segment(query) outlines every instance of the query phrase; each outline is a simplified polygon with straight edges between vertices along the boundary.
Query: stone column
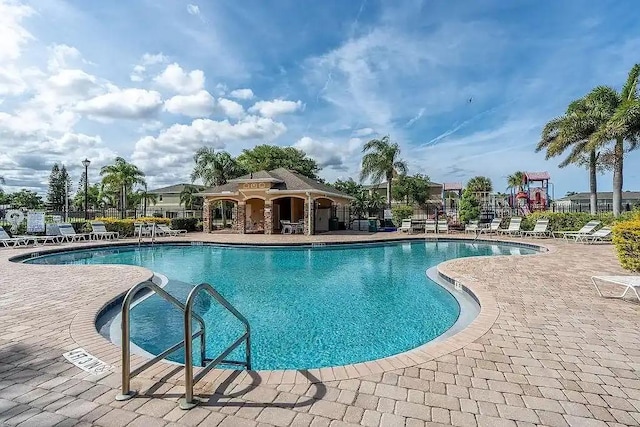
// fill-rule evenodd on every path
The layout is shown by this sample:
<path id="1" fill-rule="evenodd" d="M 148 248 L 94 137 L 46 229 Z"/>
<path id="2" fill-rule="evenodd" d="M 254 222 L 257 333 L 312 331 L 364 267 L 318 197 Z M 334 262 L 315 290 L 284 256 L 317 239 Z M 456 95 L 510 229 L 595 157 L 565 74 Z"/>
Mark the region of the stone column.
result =
<path id="1" fill-rule="evenodd" d="M 314 226 L 315 217 L 313 209 L 314 202 L 312 201 L 310 207 L 308 197 L 304 204 L 304 235 L 312 235 L 314 231 Z M 311 209 L 311 216 L 309 213 Z"/>
<path id="2" fill-rule="evenodd" d="M 268 235 L 272 234 L 273 232 L 272 209 L 272 202 L 268 201 L 270 202 L 265 202 L 264 213 L 264 233 Z"/>
<path id="3" fill-rule="evenodd" d="M 245 202 L 240 202 L 237 204 L 236 215 L 233 221 L 233 230 L 235 233 L 244 234 L 246 233 L 246 223 Z"/>
<path id="4" fill-rule="evenodd" d="M 207 233 L 211 233 L 211 210 L 210 203 L 209 199 L 205 198 L 204 197 L 203 208 L 203 231 Z"/>

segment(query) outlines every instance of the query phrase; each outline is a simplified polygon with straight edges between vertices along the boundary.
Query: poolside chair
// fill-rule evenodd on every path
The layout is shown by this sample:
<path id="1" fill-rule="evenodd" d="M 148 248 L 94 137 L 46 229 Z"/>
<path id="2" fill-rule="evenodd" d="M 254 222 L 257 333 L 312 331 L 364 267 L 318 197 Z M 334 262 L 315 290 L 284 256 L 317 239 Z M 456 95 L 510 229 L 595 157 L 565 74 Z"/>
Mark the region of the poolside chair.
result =
<path id="1" fill-rule="evenodd" d="M 512 217 L 511 219 L 510 217 L 508 228 L 504 229 L 499 229 L 498 232 L 499 234 L 518 235 L 521 233 L 521 226 L 522 218 L 520 217 Z"/>
<path id="2" fill-rule="evenodd" d="M 22 246 L 26 246 L 28 242 L 25 238 L 19 237 L 10 237 L 2 227 L 0 227 L 0 244 L 5 247 L 13 246 L 14 247 Z"/>
<path id="3" fill-rule="evenodd" d="M 175 237 L 181 235 L 185 235 L 187 232 L 187 230 L 181 229 L 174 230 L 165 224 L 156 224 L 156 228 L 157 228 L 156 232 L 158 235 L 158 231 L 159 231 L 161 235 L 167 235 L 173 237 Z"/>
<path id="4" fill-rule="evenodd" d="M 582 243 L 591 244 L 598 242 L 610 241 L 611 239 L 612 230 L 611 227 L 604 227 L 596 231 L 591 234 L 577 235 L 574 237 L 576 242 Z"/>
<path id="5" fill-rule="evenodd" d="M 527 231 L 523 231 L 520 233 L 524 236 L 537 237 L 547 237 L 550 235 L 549 226 L 549 219 L 538 219 L 535 225 L 533 230 Z"/>
<path id="6" fill-rule="evenodd" d="M 468 222 L 470 223 L 466 225 L 465 226 L 465 233 L 476 233 L 480 231 L 479 221 L 477 220 L 472 220 Z"/>
<path id="7" fill-rule="evenodd" d="M 437 224 L 435 220 L 433 219 L 426 219 L 424 223 L 424 231 L 425 233 L 430 232 L 436 233 L 437 231 Z"/>
<path id="8" fill-rule="evenodd" d="M 134 237 L 138 237 L 143 236 L 141 237 L 150 236 L 151 232 L 145 223 L 137 222 L 135 223 L 134 224 Z"/>
<path id="9" fill-rule="evenodd" d="M 304 234 L 304 219 L 302 219 L 297 222 L 298 223 L 294 223 L 294 233 L 299 234 Z"/>
<path id="10" fill-rule="evenodd" d="M 638 290 L 640 287 L 640 276 L 592 276 L 591 278 L 592 282 L 598 293 L 602 297 L 604 297 L 600 290 L 598 286 L 598 281 L 624 286 L 625 288 L 624 292 L 618 296 L 614 296 L 611 298 L 624 298 L 624 297 L 630 289 L 635 293 L 637 299 L 640 300 L 640 295 L 638 294 Z"/>
<path id="11" fill-rule="evenodd" d="M 73 228 L 72 224 L 68 223 L 61 223 L 57 225 L 60 234 L 63 238 L 64 241 L 71 242 L 76 242 L 81 240 L 85 241 L 90 239 L 90 234 L 86 233 L 76 233 L 74 228 Z"/>
<path id="12" fill-rule="evenodd" d="M 449 233 L 448 221 L 445 219 L 439 219 L 437 223 L 437 229 L 438 233 Z"/>
<path id="13" fill-rule="evenodd" d="M 555 231 L 551 234 L 554 238 L 558 237 L 562 237 L 566 239 L 569 237 L 574 237 L 580 235 L 590 234 L 600 225 L 600 221 L 596 220 L 592 220 L 585 224 L 580 230 L 574 231 Z"/>
<path id="14" fill-rule="evenodd" d="M 102 240 L 119 239 L 119 232 L 111 232 L 107 231 L 104 223 L 100 221 L 95 221 L 91 223 L 92 229 L 90 234 L 90 238 L 94 238 L 96 240 Z"/>
<path id="15" fill-rule="evenodd" d="M 410 218 L 406 219 L 403 219 L 399 228 L 399 231 L 404 232 L 410 232 L 411 230 L 411 225 L 412 223 Z"/>
<path id="16" fill-rule="evenodd" d="M 490 234 L 497 233 L 500 228 L 500 227 L 502 220 L 501 218 L 493 218 L 491 222 L 488 227 L 480 229 L 480 234 L 484 233 L 486 234 Z"/>
<path id="17" fill-rule="evenodd" d="M 424 227 L 427 220 L 423 218 L 411 218 L 411 230 L 409 230 L 409 233 L 423 233 L 425 232 Z"/>

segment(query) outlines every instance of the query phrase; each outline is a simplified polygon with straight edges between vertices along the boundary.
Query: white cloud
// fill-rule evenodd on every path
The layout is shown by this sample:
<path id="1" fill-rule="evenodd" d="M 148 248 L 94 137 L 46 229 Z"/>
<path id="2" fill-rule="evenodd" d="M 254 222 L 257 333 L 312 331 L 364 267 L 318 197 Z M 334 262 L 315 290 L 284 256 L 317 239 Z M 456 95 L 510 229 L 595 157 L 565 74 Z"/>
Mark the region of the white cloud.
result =
<path id="1" fill-rule="evenodd" d="M 274 117 L 281 114 L 293 113 L 303 108 L 303 104 L 300 100 L 296 101 L 293 101 L 278 99 L 270 101 L 257 101 L 249 110 L 250 112 L 259 114 L 265 117 Z"/>
<path id="2" fill-rule="evenodd" d="M 135 65 L 130 75 L 131 81 L 135 82 L 139 82 L 144 81 L 146 76 L 146 72 L 148 68 L 156 65 L 166 63 L 169 58 L 162 53 L 151 54 L 146 52 L 141 58 L 139 64 Z"/>
<path id="3" fill-rule="evenodd" d="M 50 54 L 47 67 L 50 71 L 55 71 L 60 69 L 69 68 L 81 61 L 82 57 L 77 48 L 63 44 L 55 44 L 49 48 Z"/>
<path id="4" fill-rule="evenodd" d="M 160 93 L 143 89 L 129 88 L 131 89 L 117 90 L 106 94 L 100 95 L 86 101 L 79 102 L 76 107 L 76 111 L 95 117 L 113 119 L 134 119 L 147 118 L 156 114 L 162 105 L 162 99 Z"/>
<path id="5" fill-rule="evenodd" d="M 21 56 L 23 45 L 33 38 L 32 34 L 22 26 L 22 20 L 27 17 L 33 14 L 34 10 L 30 7 L 13 1 L 0 1 L 0 63 L 10 60 L 14 60 Z"/>
<path id="6" fill-rule="evenodd" d="M 353 134 L 356 137 L 362 137 L 371 135 L 375 133 L 374 129 L 370 128 L 361 128 L 354 131 Z"/>
<path id="7" fill-rule="evenodd" d="M 21 75 L 21 70 L 12 64 L 5 66 L 0 66 L 0 96 L 11 95 L 15 96 L 20 94 L 27 90 L 28 86 Z"/>
<path id="8" fill-rule="evenodd" d="M 352 138 L 347 141 L 319 140 L 306 136 L 299 139 L 293 146 L 303 151 L 312 158 L 317 161 L 318 165 L 324 168 L 328 168 L 339 171 L 344 171 L 351 170 L 356 166 L 354 162 L 360 161 L 358 155 L 362 148 L 363 142 L 360 138 Z"/>
<path id="9" fill-rule="evenodd" d="M 208 116 L 213 110 L 215 104 L 215 100 L 207 90 L 203 90 L 191 95 L 177 95 L 165 101 L 164 106 L 165 110 L 174 114 L 180 114 L 192 117 L 201 117 Z"/>
<path id="10" fill-rule="evenodd" d="M 238 103 L 234 101 L 225 98 L 221 98 L 218 100 L 218 104 L 223 113 L 227 116 L 233 118 L 239 118 L 243 117 L 245 113 L 243 107 Z"/>
<path id="11" fill-rule="evenodd" d="M 244 100 L 249 100 L 253 98 L 254 94 L 252 90 L 248 88 L 244 88 L 242 89 L 237 89 L 230 92 L 229 96 L 237 99 Z"/>
<path id="12" fill-rule="evenodd" d="M 154 79 L 155 82 L 164 87 L 180 94 L 192 94 L 204 89 L 205 78 L 203 70 L 194 70 L 187 73 L 182 69 L 180 65 L 176 63 L 173 63 L 168 65 L 164 71 Z"/>
<path id="13" fill-rule="evenodd" d="M 192 4 L 188 4 L 187 7 L 187 12 L 192 15 L 199 15 L 200 13 L 200 11 L 199 6 Z"/>

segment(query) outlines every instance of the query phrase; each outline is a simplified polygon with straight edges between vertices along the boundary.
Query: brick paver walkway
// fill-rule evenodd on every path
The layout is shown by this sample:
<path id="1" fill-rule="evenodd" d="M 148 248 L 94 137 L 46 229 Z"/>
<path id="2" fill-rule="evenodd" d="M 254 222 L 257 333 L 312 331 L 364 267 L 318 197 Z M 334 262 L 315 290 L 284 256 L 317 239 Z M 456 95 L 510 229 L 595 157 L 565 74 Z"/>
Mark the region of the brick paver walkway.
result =
<path id="1" fill-rule="evenodd" d="M 199 385 L 206 402 L 191 411 L 182 411 L 175 406 L 183 390 L 179 381 L 181 368 L 176 366 L 154 374 L 166 381 L 136 380 L 133 384 L 142 389 L 143 396 L 122 403 L 114 400 L 119 384 L 117 347 L 97 336 L 92 324 L 95 309 L 150 274 L 144 268 L 108 266 L 45 266 L 13 264 L 7 260 L 19 251 L 0 249 L 0 425 L 39 426 L 57 425 L 148 426 L 176 425 L 239 426 L 273 425 L 326 426 L 422 426 L 426 425 L 489 426 L 611 426 L 640 424 L 640 305 L 634 302 L 599 298 L 589 283 L 590 274 L 622 274 L 610 245 L 585 246 L 545 240 L 551 251 L 540 255 L 455 260 L 442 265 L 440 270 L 478 292 L 490 294 L 500 310 L 497 319 L 483 336 L 453 352 L 414 366 L 343 380 L 322 377 L 316 384 L 272 384 L 267 375 L 226 375 Z M 90 376 L 62 358 L 63 352 L 86 345 L 115 367 L 115 372 L 101 377 Z M 374 239 L 390 236 L 382 233 L 372 236 L 252 236 L 253 241 Z M 239 236 L 197 235 L 197 239 L 239 241 Z"/>

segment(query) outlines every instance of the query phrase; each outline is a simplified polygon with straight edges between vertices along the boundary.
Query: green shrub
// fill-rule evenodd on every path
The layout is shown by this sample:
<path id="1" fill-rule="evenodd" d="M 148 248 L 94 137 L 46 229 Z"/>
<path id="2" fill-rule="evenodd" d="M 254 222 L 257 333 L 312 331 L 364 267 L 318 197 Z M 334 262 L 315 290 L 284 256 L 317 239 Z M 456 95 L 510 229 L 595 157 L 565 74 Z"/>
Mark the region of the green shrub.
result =
<path id="1" fill-rule="evenodd" d="M 465 189 L 463 193 L 460 201 L 459 210 L 459 218 L 461 223 L 467 223 L 472 220 L 476 220 L 479 219 L 481 211 L 480 210 L 479 202 L 473 193 L 469 189 Z"/>
<path id="2" fill-rule="evenodd" d="M 634 216 L 636 212 L 624 212 L 618 218 L 614 218 L 613 214 L 610 212 L 593 215 L 583 212 L 568 213 L 546 212 L 534 212 L 523 218 L 522 225 L 522 230 L 533 230 L 535 224 L 538 219 L 549 219 L 549 226 L 552 231 L 567 231 L 578 230 L 588 222 L 592 220 L 600 220 L 603 226 L 611 225 L 617 222 L 628 220 Z"/>
<path id="3" fill-rule="evenodd" d="M 153 222 L 160 224 L 169 224 L 170 220 L 166 218 L 162 218 L 144 217 L 146 218 L 130 219 L 100 218 L 95 220 L 104 222 L 107 231 L 118 232 L 121 237 L 133 236 L 135 228 L 133 224 L 140 222 L 148 223 Z"/>
<path id="4" fill-rule="evenodd" d="M 396 206 L 392 207 L 392 216 L 394 224 L 399 227 L 404 219 L 409 218 L 413 213 L 413 207 L 406 205 Z"/>
<path id="5" fill-rule="evenodd" d="M 172 229 L 183 229 L 189 232 L 193 232 L 197 230 L 197 225 L 200 219 L 196 218 L 172 218 L 170 225 Z"/>
<path id="6" fill-rule="evenodd" d="M 613 229 L 613 242 L 615 246 L 619 260 L 623 268 L 635 272 L 640 272 L 640 213 L 635 215 L 635 218 L 625 221 L 617 222 Z"/>

